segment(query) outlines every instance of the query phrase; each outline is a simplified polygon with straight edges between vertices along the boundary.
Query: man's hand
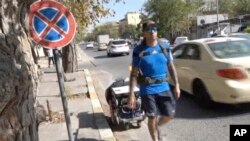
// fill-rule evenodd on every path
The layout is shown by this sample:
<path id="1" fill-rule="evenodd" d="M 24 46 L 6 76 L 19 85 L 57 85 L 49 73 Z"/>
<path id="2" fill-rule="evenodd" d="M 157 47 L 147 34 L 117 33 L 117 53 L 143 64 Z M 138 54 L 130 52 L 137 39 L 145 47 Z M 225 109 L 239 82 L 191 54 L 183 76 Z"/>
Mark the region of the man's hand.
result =
<path id="1" fill-rule="evenodd" d="M 180 95 L 180 91 L 179 84 L 176 84 L 174 90 L 174 92 L 176 99 L 179 99 Z"/>
<path id="2" fill-rule="evenodd" d="M 134 93 L 133 94 L 129 94 L 128 100 L 128 104 L 129 108 L 133 109 L 136 108 L 136 99 Z"/>

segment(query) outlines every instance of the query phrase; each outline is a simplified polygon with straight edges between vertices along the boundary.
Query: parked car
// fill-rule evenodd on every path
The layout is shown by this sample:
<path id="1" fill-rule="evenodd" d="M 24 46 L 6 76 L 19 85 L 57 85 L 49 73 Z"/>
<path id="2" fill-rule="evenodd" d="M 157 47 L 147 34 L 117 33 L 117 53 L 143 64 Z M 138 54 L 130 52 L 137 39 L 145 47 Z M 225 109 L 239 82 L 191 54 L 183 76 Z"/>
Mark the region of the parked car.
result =
<path id="1" fill-rule="evenodd" d="M 235 37 L 244 38 L 250 40 L 250 34 L 248 33 L 232 33 L 227 36 L 231 37 Z"/>
<path id="2" fill-rule="evenodd" d="M 176 38 L 174 42 L 174 46 L 176 46 L 180 44 L 189 40 L 187 36 L 180 36 Z"/>
<path id="3" fill-rule="evenodd" d="M 127 44 L 126 40 L 113 40 L 108 43 L 107 51 L 107 55 L 110 56 L 116 55 L 119 54 L 125 54 L 129 55 L 130 49 L 128 43 Z"/>
<path id="4" fill-rule="evenodd" d="M 249 64 L 250 56 L 250 41 L 242 38 L 224 37 L 220 38 L 207 38 L 196 40 L 189 41 L 179 45 L 174 48 L 172 52 L 175 64 L 179 79 L 180 89 L 194 95 L 195 101 L 199 103 L 201 106 L 208 107 L 213 106 L 215 102 L 232 104 L 243 103 L 250 103 L 250 62 Z M 170 83 L 173 84 L 173 83 L 170 79 Z"/>

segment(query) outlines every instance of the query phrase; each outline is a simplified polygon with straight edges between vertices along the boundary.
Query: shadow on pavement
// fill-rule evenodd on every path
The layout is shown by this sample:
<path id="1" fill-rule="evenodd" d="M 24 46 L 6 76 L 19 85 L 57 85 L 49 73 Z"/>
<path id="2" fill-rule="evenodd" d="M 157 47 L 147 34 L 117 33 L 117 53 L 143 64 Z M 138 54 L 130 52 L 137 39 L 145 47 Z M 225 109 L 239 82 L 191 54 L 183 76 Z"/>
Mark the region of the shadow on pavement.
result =
<path id="1" fill-rule="evenodd" d="M 93 57 L 96 59 L 97 59 L 110 58 L 106 55 L 102 55 L 98 56 Z"/>
<path id="2" fill-rule="evenodd" d="M 79 129 L 82 128 L 90 128 L 97 129 L 97 127 L 92 123 L 96 122 L 94 121 L 94 117 L 93 113 L 82 112 L 77 115 L 77 116 L 79 120 Z"/>
<path id="3" fill-rule="evenodd" d="M 233 105 L 225 104 L 215 103 L 215 107 L 211 109 L 206 109 L 199 106 L 199 105 L 194 102 L 193 96 L 190 95 L 185 93 L 184 94 L 182 93 L 180 98 L 177 102 L 177 107 L 176 118 L 186 118 L 195 119 L 210 118 L 225 117 L 229 116 L 245 114 L 249 114 L 250 112 L 250 102 L 249 104 L 245 104 Z"/>
<path id="4" fill-rule="evenodd" d="M 105 116 L 105 117 L 107 120 L 110 127 L 113 132 L 121 132 L 132 129 L 137 129 L 141 128 L 136 125 L 134 124 L 129 124 L 129 129 L 126 129 L 124 125 L 123 124 L 123 123 L 118 124 L 120 125 L 113 125 L 111 121 L 110 117 Z"/>

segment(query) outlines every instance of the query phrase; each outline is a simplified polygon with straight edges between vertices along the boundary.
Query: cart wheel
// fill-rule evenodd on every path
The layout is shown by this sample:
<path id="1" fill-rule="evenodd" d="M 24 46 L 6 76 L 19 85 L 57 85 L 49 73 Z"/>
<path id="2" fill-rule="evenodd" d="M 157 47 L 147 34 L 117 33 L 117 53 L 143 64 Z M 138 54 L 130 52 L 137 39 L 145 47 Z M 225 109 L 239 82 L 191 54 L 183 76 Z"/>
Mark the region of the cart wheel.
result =
<path id="1" fill-rule="evenodd" d="M 137 127 L 140 128 L 141 126 L 141 122 L 143 121 L 137 121 Z"/>
<path id="2" fill-rule="evenodd" d="M 128 130 L 130 126 L 129 123 L 124 123 L 124 126 L 125 130 Z"/>
<path id="3" fill-rule="evenodd" d="M 116 115 L 117 111 L 116 113 L 117 110 L 112 107 L 112 102 L 110 99 L 108 103 L 109 103 L 110 112 L 111 118 L 110 116 L 112 125 L 118 125 L 119 123 L 119 121 L 117 119 L 117 113 Z"/>
<path id="4" fill-rule="evenodd" d="M 119 118 L 117 112 L 118 114 L 118 110 L 116 108 L 114 111 L 115 124 L 115 125 L 119 125 Z"/>

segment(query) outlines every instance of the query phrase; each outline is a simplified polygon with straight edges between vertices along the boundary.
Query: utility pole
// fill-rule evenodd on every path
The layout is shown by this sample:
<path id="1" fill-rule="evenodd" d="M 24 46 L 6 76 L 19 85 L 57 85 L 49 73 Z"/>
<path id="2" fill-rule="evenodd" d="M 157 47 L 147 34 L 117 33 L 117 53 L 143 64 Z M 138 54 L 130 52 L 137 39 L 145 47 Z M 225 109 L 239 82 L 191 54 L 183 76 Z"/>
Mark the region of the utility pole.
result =
<path id="1" fill-rule="evenodd" d="M 216 0 L 216 4 L 217 14 L 217 30 L 219 31 L 220 28 L 219 23 L 219 7 L 218 0 Z"/>

